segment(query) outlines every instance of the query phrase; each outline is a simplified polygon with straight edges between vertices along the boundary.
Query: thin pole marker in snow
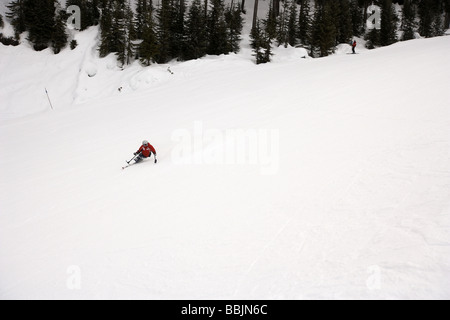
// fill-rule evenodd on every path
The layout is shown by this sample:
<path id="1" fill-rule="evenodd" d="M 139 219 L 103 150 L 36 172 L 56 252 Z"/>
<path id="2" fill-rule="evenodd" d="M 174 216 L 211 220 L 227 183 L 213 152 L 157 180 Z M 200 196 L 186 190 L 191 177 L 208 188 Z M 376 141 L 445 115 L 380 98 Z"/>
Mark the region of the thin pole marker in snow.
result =
<path id="1" fill-rule="evenodd" d="M 47 89 L 45 87 L 45 91 L 49 102 L 52 110 L 54 110 L 53 106 L 50 99 Z"/>

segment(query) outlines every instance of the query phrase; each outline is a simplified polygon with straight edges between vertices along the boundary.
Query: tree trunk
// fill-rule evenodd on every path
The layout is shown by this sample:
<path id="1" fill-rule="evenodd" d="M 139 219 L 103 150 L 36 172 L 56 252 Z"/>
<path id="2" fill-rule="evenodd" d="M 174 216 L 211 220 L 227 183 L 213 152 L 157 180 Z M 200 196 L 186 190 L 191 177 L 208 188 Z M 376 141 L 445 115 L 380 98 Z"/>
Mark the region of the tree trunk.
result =
<path id="1" fill-rule="evenodd" d="M 257 16 L 259 0 L 255 0 L 254 9 L 253 17 L 252 30 L 254 30 L 256 26 L 257 22 Z"/>
<path id="2" fill-rule="evenodd" d="M 274 17 L 278 17 L 280 13 L 280 0 L 273 0 L 273 11 Z"/>

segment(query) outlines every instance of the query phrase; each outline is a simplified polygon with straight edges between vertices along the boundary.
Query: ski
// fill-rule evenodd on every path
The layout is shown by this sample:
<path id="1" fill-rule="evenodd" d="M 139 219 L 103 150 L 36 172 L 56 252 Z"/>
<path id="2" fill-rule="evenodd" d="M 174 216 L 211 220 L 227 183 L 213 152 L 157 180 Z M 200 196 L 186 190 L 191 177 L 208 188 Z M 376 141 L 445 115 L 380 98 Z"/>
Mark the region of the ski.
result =
<path id="1" fill-rule="evenodd" d="M 124 161 L 128 164 L 127 165 L 122 167 L 122 170 L 125 170 L 126 168 L 130 168 L 129 167 L 138 163 L 141 163 L 142 161 L 131 163 L 133 160 L 133 158 L 130 162 L 126 161 Z M 154 163 L 157 164 L 158 161 L 155 157 Z"/>
<path id="2" fill-rule="evenodd" d="M 126 170 L 124 169 L 128 168 L 133 165 L 137 163 L 130 163 L 126 162 L 129 163 L 127 165 L 122 167 L 122 170 Z"/>

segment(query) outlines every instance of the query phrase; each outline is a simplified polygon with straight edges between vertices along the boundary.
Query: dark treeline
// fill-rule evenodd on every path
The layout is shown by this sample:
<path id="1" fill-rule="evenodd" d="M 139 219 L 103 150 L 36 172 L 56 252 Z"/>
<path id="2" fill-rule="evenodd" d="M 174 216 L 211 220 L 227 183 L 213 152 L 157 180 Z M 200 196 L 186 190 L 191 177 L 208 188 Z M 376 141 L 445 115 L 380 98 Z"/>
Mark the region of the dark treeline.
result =
<path id="1" fill-rule="evenodd" d="M 100 32 L 99 55 L 103 57 L 113 53 L 123 66 L 137 60 L 143 64 L 164 63 L 172 59 L 185 60 L 197 59 L 207 54 L 216 55 L 239 51 L 244 14 L 253 15 L 251 42 L 257 63 L 269 62 L 273 45 L 305 47 L 313 57 L 327 56 L 335 51 L 336 45 L 349 42 L 355 37 L 365 37 L 369 48 L 388 45 L 400 41 L 414 39 L 417 33 L 424 37 L 442 36 L 450 21 L 450 0 L 271 0 L 268 12 L 259 14 L 266 17 L 260 20 L 256 14 L 259 0 L 255 0 L 254 12 L 243 12 L 244 0 L 197 0 L 159 0 L 157 5 L 151 0 L 68 0 L 66 4 L 79 6 L 81 10 L 81 30 L 99 24 Z M 28 40 L 37 51 L 51 47 L 56 54 L 70 42 L 66 24 L 68 16 L 57 0 L 13 0 L 8 5 L 7 19 L 15 29 L 15 39 L 8 40 L 17 42 L 24 31 L 28 33 Z M 380 7 L 381 29 L 369 28 L 365 23 L 372 14 L 367 9 L 372 3 Z M 403 7 L 399 13 L 395 11 L 395 3 Z M 76 48 L 76 43 L 72 40 L 71 49 Z M 0 27 L 5 19 L 0 16 Z"/>
<path id="2" fill-rule="evenodd" d="M 384 0 L 271 0 L 269 11 L 264 20 L 259 20 L 254 16 L 251 36 L 253 49 L 258 63 L 270 62 L 271 46 L 276 45 L 283 45 L 300 46 L 306 48 L 314 58 L 326 56 L 334 52 L 337 44 L 348 43 L 355 37 L 364 37 L 367 41 L 368 48 L 390 45 L 398 41 L 414 39 L 417 33 L 426 38 L 443 35 L 450 22 L 450 0 L 404 0 L 398 1 Z M 368 7 L 373 4 L 381 8 L 380 15 L 381 25 L 379 29 L 367 27 L 367 20 L 375 12 L 368 12 Z M 402 6 L 402 12 L 396 12 L 393 6 L 397 3 Z M 254 9 L 257 10 L 257 2 Z"/>
<path id="3" fill-rule="evenodd" d="M 225 6 L 224 0 L 212 0 L 208 1 L 192 0 L 188 6 L 184 0 L 161 0 L 158 7 L 154 7 L 152 0 L 136 0 L 136 13 L 131 10 L 129 2 L 122 0 L 104 0 L 101 6 L 101 15 L 100 22 L 101 36 L 99 52 L 102 57 L 115 52 L 120 63 L 127 64 L 138 58 L 145 66 L 153 62 L 164 63 L 172 59 L 187 60 L 199 58 L 207 54 L 216 55 L 238 52 L 243 22 L 241 6 L 237 1 Z"/>
<path id="4" fill-rule="evenodd" d="M 16 40 L 18 40 L 21 33 L 28 31 L 28 41 L 32 44 L 34 49 L 38 51 L 51 47 L 55 53 L 59 53 L 67 44 L 68 38 L 66 31 L 66 14 L 57 0 L 16 0 L 9 3 L 7 6 L 9 10 L 7 16 L 15 30 Z"/>

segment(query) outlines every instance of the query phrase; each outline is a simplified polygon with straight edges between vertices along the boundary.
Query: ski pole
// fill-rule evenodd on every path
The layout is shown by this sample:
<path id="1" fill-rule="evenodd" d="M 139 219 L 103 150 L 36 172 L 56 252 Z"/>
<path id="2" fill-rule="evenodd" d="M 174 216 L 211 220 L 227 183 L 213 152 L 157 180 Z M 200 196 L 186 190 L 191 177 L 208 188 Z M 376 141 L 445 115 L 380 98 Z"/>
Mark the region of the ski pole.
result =
<path id="1" fill-rule="evenodd" d="M 128 164 L 135 159 L 137 155 L 133 155 L 135 156 L 129 161 L 126 161 Z"/>
<path id="2" fill-rule="evenodd" d="M 50 104 L 52 110 L 54 110 L 53 106 L 50 99 L 47 89 L 45 87 L 45 91 L 48 98 L 48 100 Z"/>

